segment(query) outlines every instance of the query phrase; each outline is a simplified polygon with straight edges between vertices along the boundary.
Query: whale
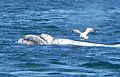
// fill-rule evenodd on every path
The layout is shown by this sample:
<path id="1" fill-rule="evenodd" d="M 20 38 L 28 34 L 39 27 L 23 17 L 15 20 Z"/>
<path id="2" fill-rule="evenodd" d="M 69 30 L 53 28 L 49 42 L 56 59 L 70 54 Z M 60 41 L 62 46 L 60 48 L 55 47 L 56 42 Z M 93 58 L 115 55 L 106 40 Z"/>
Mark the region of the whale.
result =
<path id="1" fill-rule="evenodd" d="M 109 44 L 99 44 L 90 42 L 86 42 L 74 40 L 70 39 L 58 38 L 51 36 L 52 35 L 41 33 L 43 34 L 37 35 L 29 34 L 24 36 L 23 38 L 19 38 L 17 42 L 17 43 L 21 44 L 25 44 L 40 45 L 70 45 L 85 46 L 90 46 L 93 47 L 91 46 L 100 47 L 120 47 L 120 44 L 113 44 L 115 45 Z"/>

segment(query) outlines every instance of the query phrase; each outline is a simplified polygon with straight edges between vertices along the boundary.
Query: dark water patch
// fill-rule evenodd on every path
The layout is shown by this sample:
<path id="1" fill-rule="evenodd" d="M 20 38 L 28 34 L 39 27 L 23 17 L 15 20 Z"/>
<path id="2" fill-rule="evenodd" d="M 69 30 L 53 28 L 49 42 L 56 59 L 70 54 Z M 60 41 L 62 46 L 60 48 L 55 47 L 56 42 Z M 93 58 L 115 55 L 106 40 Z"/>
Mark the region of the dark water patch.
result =
<path id="1" fill-rule="evenodd" d="M 48 19 L 30 19 L 31 21 L 40 22 L 45 22 L 50 20 Z"/>
<path id="2" fill-rule="evenodd" d="M 61 73 L 55 72 L 51 73 L 46 73 L 49 75 L 61 75 Z"/>
<path id="3" fill-rule="evenodd" d="M 81 72 L 85 71 L 84 72 L 87 70 L 82 70 L 69 68 L 67 69 L 63 68 L 62 70 L 62 68 L 58 68 L 59 71 L 62 72 L 70 72 L 68 73 L 72 72 L 70 73 L 74 72 L 78 72 L 83 71 Z"/>
<path id="4" fill-rule="evenodd" d="M 59 73 L 64 74 L 74 76 L 83 76 L 81 75 L 87 76 L 87 75 L 91 76 L 95 76 L 95 72 L 94 71 L 86 70 L 78 68 L 73 69 L 75 68 L 73 67 L 74 68 L 69 67 L 71 68 L 59 68 L 61 67 L 57 68 L 57 70 L 55 71 L 61 72 Z"/>
<path id="5" fill-rule="evenodd" d="M 50 60 L 49 62 L 50 64 L 61 65 L 67 65 L 65 62 L 53 60 Z"/>
<path id="6" fill-rule="evenodd" d="M 103 69 L 120 69 L 120 65 L 118 64 L 113 64 L 108 62 L 104 62 L 100 61 L 102 62 L 97 62 L 87 63 L 80 65 L 83 67 L 90 68 Z"/>
<path id="7" fill-rule="evenodd" d="M 12 65 L 16 67 L 19 68 L 17 67 L 22 68 L 36 68 L 39 67 L 37 68 L 42 67 L 47 67 L 49 65 L 45 64 L 39 63 L 41 64 L 35 63 L 23 63 L 21 64 L 14 64 Z"/>
<path id="8" fill-rule="evenodd" d="M 56 29 L 59 29 L 59 27 L 54 26 L 50 25 L 52 26 L 48 25 L 50 26 L 45 26 L 39 25 L 41 26 L 36 26 L 30 27 L 28 28 L 35 29 L 44 29 L 42 28 L 50 29 L 54 29 L 52 30 Z"/>
<path id="9" fill-rule="evenodd" d="M 20 77 L 15 75 L 4 73 L 0 73 L 0 77 Z"/>
<path id="10" fill-rule="evenodd" d="M 115 42 L 111 43 L 108 44 L 112 45 L 115 45 L 120 44 L 120 42 Z"/>

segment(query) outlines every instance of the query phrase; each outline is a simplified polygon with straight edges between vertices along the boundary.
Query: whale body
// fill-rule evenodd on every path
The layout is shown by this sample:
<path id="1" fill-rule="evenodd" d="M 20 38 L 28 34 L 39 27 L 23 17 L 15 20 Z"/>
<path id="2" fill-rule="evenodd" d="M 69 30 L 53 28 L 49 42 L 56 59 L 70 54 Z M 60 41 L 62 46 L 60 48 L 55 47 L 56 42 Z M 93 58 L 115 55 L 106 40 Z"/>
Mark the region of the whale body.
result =
<path id="1" fill-rule="evenodd" d="M 18 39 L 18 43 L 21 44 L 32 44 L 36 45 L 34 44 L 45 45 L 70 45 L 85 46 L 89 46 L 104 47 L 120 47 L 120 44 L 110 45 L 104 44 L 100 44 L 87 42 L 83 42 L 69 39 L 57 38 L 54 37 L 48 34 L 34 35 L 29 34 L 31 35 L 26 35 L 22 38 Z"/>

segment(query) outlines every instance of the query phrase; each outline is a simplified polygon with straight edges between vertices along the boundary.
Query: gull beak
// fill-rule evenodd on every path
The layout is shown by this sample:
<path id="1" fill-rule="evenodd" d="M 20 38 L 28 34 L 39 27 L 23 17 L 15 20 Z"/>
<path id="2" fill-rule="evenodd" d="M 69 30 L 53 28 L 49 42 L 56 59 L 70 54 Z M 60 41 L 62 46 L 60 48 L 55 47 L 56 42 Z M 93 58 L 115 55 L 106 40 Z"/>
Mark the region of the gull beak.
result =
<path id="1" fill-rule="evenodd" d="M 96 30 L 94 29 L 92 29 L 91 32 L 96 32 Z"/>

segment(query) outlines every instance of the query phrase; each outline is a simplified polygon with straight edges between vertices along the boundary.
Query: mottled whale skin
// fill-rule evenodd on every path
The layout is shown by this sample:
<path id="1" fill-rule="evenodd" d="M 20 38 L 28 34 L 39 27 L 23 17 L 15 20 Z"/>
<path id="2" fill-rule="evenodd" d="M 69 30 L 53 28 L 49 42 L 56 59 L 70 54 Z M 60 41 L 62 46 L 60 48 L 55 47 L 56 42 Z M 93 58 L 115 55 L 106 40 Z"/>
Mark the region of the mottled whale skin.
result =
<path id="1" fill-rule="evenodd" d="M 102 47 L 100 46 L 105 47 L 120 47 L 120 44 L 112 45 L 99 44 L 87 42 L 83 42 L 69 39 L 57 38 L 54 37 L 48 34 L 35 35 L 29 34 L 30 35 L 26 35 L 22 38 L 18 39 L 18 43 L 21 44 L 31 44 L 36 45 L 34 44 L 45 45 L 71 45 L 86 46 L 96 46 L 99 47 L 97 46 Z"/>

